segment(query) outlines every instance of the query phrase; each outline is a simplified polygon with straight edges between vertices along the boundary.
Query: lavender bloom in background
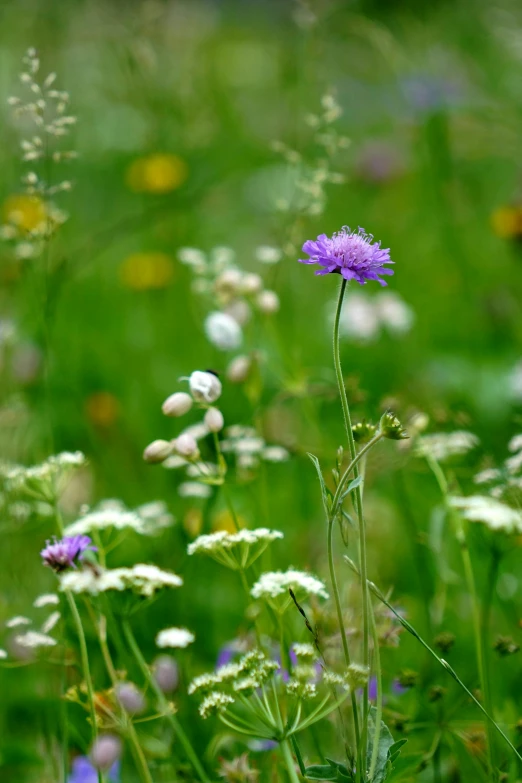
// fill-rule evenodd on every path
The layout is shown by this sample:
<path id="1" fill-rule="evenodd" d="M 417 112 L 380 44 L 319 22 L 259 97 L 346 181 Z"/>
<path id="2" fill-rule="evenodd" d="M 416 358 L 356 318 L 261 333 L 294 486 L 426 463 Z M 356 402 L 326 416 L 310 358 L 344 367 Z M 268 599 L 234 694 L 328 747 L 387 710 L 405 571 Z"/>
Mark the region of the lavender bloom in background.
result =
<path id="1" fill-rule="evenodd" d="M 316 241 L 310 240 L 305 242 L 302 249 L 311 258 L 307 259 L 299 259 L 300 263 L 321 265 L 323 269 L 316 271 L 316 275 L 324 275 L 332 273 L 341 274 L 345 280 L 356 280 L 360 285 L 364 285 L 370 280 L 375 280 L 384 286 L 388 285 L 378 275 L 394 275 L 393 271 L 383 265 L 394 263 L 390 258 L 389 249 L 382 249 L 379 242 L 373 242 L 373 236 L 367 233 L 360 227 L 357 232 L 353 232 L 346 226 L 341 231 L 334 233 L 331 238 L 324 234 L 319 235 Z"/>
<path id="2" fill-rule="evenodd" d="M 270 751 L 278 747 L 278 742 L 271 740 L 264 740 L 252 739 L 254 740 L 249 740 L 247 744 L 249 749 L 253 752 L 265 752 Z"/>
<path id="3" fill-rule="evenodd" d="M 57 573 L 72 567 L 76 567 L 77 563 L 82 561 L 84 553 L 89 550 L 96 551 L 89 537 L 84 535 L 78 535 L 71 537 L 67 536 L 59 540 L 55 537 L 53 542 L 46 541 L 46 547 L 40 553 L 45 566 L 52 568 Z"/>
<path id="4" fill-rule="evenodd" d="M 79 756 L 73 760 L 71 773 L 68 778 L 68 783 L 98 783 L 98 773 L 87 757 Z M 118 761 L 109 769 L 108 778 L 109 783 L 119 783 L 120 779 L 120 762 Z"/>

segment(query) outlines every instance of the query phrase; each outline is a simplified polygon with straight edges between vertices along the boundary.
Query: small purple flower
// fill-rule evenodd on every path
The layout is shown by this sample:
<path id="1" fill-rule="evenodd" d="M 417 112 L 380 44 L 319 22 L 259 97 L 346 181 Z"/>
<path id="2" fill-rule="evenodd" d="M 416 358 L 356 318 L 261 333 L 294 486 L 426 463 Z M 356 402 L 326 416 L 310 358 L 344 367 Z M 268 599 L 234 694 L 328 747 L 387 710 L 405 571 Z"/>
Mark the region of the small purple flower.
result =
<path id="1" fill-rule="evenodd" d="M 311 258 L 307 259 L 299 259 L 300 263 L 321 265 L 323 269 L 316 271 L 316 275 L 324 275 L 332 273 L 341 274 L 346 281 L 353 279 L 363 286 L 369 280 L 376 280 L 383 286 L 388 285 L 378 275 L 394 275 L 393 270 L 387 268 L 383 265 L 394 263 L 390 258 L 389 249 L 382 249 L 379 242 L 373 242 L 373 236 L 367 233 L 360 227 L 357 232 L 351 231 L 348 227 L 344 227 L 341 231 L 334 233 L 331 238 L 324 234 L 319 235 L 316 241 L 310 240 L 305 242 L 302 249 Z"/>
<path id="2" fill-rule="evenodd" d="M 40 553 L 45 565 L 51 568 L 57 573 L 61 572 L 74 566 L 83 559 L 83 555 L 87 550 L 96 551 L 89 537 L 84 535 L 78 535 L 73 537 L 65 537 L 59 540 L 55 536 L 53 542 L 47 541 L 46 546 Z"/>
<path id="3" fill-rule="evenodd" d="M 72 771 L 68 779 L 68 783 L 98 783 L 99 778 L 97 771 L 88 758 L 83 756 L 78 756 L 73 760 L 72 767 Z M 108 778 L 111 783 L 117 783 L 120 779 L 119 773 L 120 765 L 118 760 L 110 770 Z"/>

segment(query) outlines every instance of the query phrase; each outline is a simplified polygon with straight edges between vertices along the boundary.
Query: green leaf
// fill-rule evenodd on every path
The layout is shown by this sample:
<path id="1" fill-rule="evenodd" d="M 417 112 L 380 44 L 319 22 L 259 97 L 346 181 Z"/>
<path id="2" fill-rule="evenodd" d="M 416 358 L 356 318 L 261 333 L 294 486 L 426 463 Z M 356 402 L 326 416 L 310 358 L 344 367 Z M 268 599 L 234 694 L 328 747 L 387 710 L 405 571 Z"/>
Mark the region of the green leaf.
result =
<path id="1" fill-rule="evenodd" d="M 313 765 L 306 768 L 306 778 L 310 780 L 337 781 L 337 772 L 335 768 L 328 764 L 329 765 Z"/>
<path id="2" fill-rule="evenodd" d="M 345 498 L 354 490 L 360 485 L 363 479 L 362 475 L 359 475 L 358 477 L 352 480 L 342 494 L 341 499 Z"/>
<path id="3" fill-rule="evenodd" d="M 321 488 L 323 503 L 325 510 L 328 514 L 331 508 L 332 500 L 332 493 L 328 489 L 325 483 L 324 478 L 318 458 L 314 455 L 310 453 L 306 453 L 311 460 L 316 470 L 319 480 Z"/>
<path id="4" fill-rule="evenodd" d="M 379 742 L 377 754 L 377 761 L 373 777 L 370 783 L 383 783 L 390 774 L 392 770 L 392 764 L 398 758 L 401 749 L 408 740 L 402 739 L 395 742 L 388 728 L 385 723 L 381 720 L 381 729 L 379 737 Z M 367 767 L 370 768 L 373 753 L 376 709 L 375 707 L 371 707 L 368 719 L 368 736 Z"/>

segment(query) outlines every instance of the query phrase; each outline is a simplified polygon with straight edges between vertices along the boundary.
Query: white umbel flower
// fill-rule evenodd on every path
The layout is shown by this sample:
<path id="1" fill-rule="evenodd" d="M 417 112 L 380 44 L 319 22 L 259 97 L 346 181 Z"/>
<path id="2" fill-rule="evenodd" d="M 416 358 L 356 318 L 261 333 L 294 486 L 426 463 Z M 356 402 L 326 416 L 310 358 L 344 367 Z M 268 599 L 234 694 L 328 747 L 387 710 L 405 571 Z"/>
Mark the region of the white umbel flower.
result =
<path id="1" fill-rule="evenodd" d="M 59 596 L 54 593 L 46 593 L 48 594 L 43 594 L 37 597 L 33 603 L 34 608 L 42 608 L 46 606 L 53 605 L 58 605 L 60 601 Z"/>
<path id="2" fill-rule="evenodd" d="M 47 619 L 43 624 L 41 628 L 42 633 L 47 634 L 55 627 L 61 618 L 61 613 L 58 611 L 54 611 L 56 612 L 51 613 Z"/>
<path id="3" fill-rule="evenodd" d="M 209 498 L 212 494 L 212 489 L 209 485 L 196 482 L 188 481 L 179 485 L 178 490 L 179 497 L 190 498 L 200 498 L 204 499 Z"/>
<path id="4" fill-rule="evenodd" d="M 229 314 L 224 312 L 216 311 L 209 314 L 206 319 L 204 325 L 205 333 L 210 343 L 222 351 L 230 351 L 237 350 L 240 346 L 243 340 L 243 336 L 241 328 L 237 321 Z"/>
<path id="5" fill-rule="evenodd" d="M 258 528 L 253 530 L 243 529 L 234 534 L 224 531 L 218 531 L 214 533 L 200 536 L 188 546 L 188 554 L 207 554 L 225 566 L 235 570 L 248 568 L 265 550 L 272 541 L 283 538 L 283 533 L 265 528 Z"/>
<path id="6" fill-rule="evenodd" d="M 26 633 L 18 635 L 14 637 L 14 643 L 22 647 L 37 649 L 41 647 L 49 647 L 57 645 L 57 641 L 51 637 L 43 633 L 34 631 L 27 631 Z"/>
<path id="7" fill-rule="evenodd" d="M 16 616 L 6 621 L 6 627 L 10 629 L 22 626 L 30 625 L 32 621 L 28 618 L 23 616 Z"/>
<path id="8" fill-rule="evenodd" d="M 159 632 L 156 637 L 156 645 L 161 648 L 185 648 L 190 644 L 194 642 L 195 638 L 194 634 L 185 628 L 170 627 Z"/>
<path id="9" fill-rule="evenodd" d="M 461 456 L 471 451 L 479 445 L 479 440 L 476 435 L 467 431 L 455 431 L 450 433 L 437 433 L 425 435 L 419 438 L 416 445 L 416 452 L 418 456 L 431 458 L 439 461 L 443 461 L 453 456 Z"/>
<path id="10" fill-rule="evenodd" d="M 451 505 L 458 510 L 464 518 L 470 521 L 483 523 L 493 530 L 509 533 L 522 533 L 522 512 L 512 508 L 489 496 L 475 495 L 467 497 L 454 497 L 450 498 Z"/>
<path id="11" fill-rule="evenodd" d="M 229 706 L 234 703 L 234 699 L 230 695 L 217 691 L 211 693 L 204 699 L 199 708 L 199 712 L 202 718 L 205 719 L 214 714 L 218 713 L 225 712 L 228 707 Z"/>
<path id="12" fill-rule="evenodd" d="M 122 591 L 129 589 L 144 597 L 152 597 L 156 591 L 168 587 L 180 587 L 183 582 L 179 576 L 171 572 L 164 571 L 153 565 L 137 564 L 130 568 L 118 568 L 95 571 L 91 569 L 73 570 L 64 573 L 60 579 L 60 589 L 64 591 L 69 590 L 77 594 L 85 593 L 94 595 L 111 590 Z"/>
<path id="13" fill-rule="evenodd" d="M 298 599 L 313 596 L 327 599 L 329 596 L 322 581 L 308 573 L 292 569 L 285 572 L 280 571 L 264 573 L 252 587 L 251 594 L 254 599 L 263 599 L 268 600 L 281 612 L 285 611 L 292 600 L 289 594 L 291 588 Z"/>

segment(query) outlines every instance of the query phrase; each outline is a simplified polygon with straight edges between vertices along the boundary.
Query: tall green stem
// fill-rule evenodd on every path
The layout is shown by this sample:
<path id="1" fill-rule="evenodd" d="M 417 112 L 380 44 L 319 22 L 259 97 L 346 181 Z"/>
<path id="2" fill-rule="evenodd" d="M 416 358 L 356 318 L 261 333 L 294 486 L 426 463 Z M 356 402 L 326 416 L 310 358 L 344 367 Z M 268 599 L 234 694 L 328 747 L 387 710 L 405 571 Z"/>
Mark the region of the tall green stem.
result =
<path id="1" fill-rule="evenodd" d="M 378 758 L 383 708 L 382 675 L 381 670 L 379 641 L 377 631 L 373 606 L 371 606 L 371 621 L 373 641 L 374 655 L 373 665 L 376 677 L 377 694 L 376 703 L 376 711 L 372 753 L 369 775 L 369 780 L 373 781 Z"/>
<path id="2" fill-rule="evenodd" d="M 79 642 L 83 676 L 86 684 L 91 722 L 92 739 L 95 740 L 97 736 L 97 726 L 93 685 L 90 670 L 87 646 L 83 627 L 81 619 L 76 603 L 72 594 L 68 589 L 65 592 L 66 597 L 76 629 Z M 98 776 L 99 783 L 102 783 L 102 777 L 99 771 Z"/>
<path id="3" fill-rule="evenodd" d="M 367 563 L 365 523 L 363 513 L 361 485 L 355 487 L 355 503 L 358 520 L 362 604 L 363 626 L 363 664 L 369 669 L 369 638 L 370 634 L 369 619 L 369 598 L 367 582 Z M 333 336 L 333 348 L 334 364 L 341 401 L 346 432 L 350 454 L 352 462 L 356 457 L 356 450 L 347 395 L 341 366 L 339 330 L 340 320 L 347 282 L 344 278 L 341 284 L 335 318 Z M 359 780 L 362 773 L 361 765 L 365 764 L 367 741 L 367 724 L 369 700 L 368 683 L 363 690 L 363 707 L 361 741 L 359 751 L 359 762 L 357 766 L 357 777 Z M 356 463 L 354 469 L 354 477 L 358 478 L 360 472 Z"/>
<path id="4" fill-rule="evenodd" d="M 199 760 L 199 759 L 181 725 L 171 710 L 170 706 L 165 696 L 158 685 L 149 668 L 143 656 L 134 636 L 132 629 L 127 619 L 123 619 L 122 624 L 124 635 L 140 669 L 149 686 L 155 694 L 164 716 L 171 726 L 181 744 L 188 759 L 202 783 L 210 783 L 209 779 Z"/>
<path id="5" fill-rule="evenodd" d="M 281 751 L 286 765 L 289 777 L 291 783 L 299 783 L 299 779 L 295 769 L 295 766 L 290 746 L 288 739 L 284 739 L 280 744 Z"/>
<path id="6" fill-rule="evenodd" d="M 482 618 L 470 553 L 462 521 L 449 502 L 449 492 L 448 483 L 441 467 L 435 459 L 428 457 L 427 461 L 434 474 L 442 494 L 446 510 L 454 526 L 457 540 L 460 547 L 464 573 L 467 588 L 471 597 L 472 609 L 472 616 L 478 672 L 482 696 L 486 712 L 494 719 L 490 689 L 485 664 L 484 636 L 482 630 Z M 494 744 L 493 729 L 489 721 L 486 721 L 488 767 L 490 780 L 495 781 L 497 777 L 494 764 Z"/>

